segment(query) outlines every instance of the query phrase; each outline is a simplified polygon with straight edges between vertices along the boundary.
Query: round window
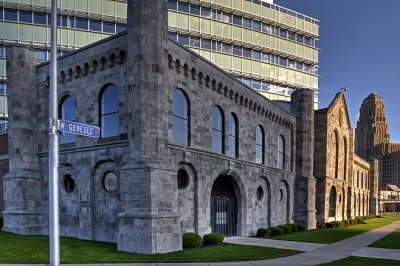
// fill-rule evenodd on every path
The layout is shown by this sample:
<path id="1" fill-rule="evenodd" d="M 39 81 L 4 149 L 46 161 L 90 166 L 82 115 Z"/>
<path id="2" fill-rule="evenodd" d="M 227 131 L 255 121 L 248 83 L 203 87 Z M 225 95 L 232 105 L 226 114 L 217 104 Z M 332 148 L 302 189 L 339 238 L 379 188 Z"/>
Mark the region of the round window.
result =
<path id="1" fill-rule="evenodd" d="M 187 173 L 184 169 L 180 169 L 179 171 L 178 169 L 177 179 L 178 185 L 178 189 L 185 189 L 188 185 L 189 181 L 189 177 Z"/>
<path id="2" fill-rule="evenodd" d="M 257 194 L 256 192 L 257 200 L 260 201 L 263 199 L 264 193 L 263 189 L 261 186 L 257 188 Z"/>
<path id="3" fill-rule="evenodd" d="M 111 172 L 107 172 L 109 173 L 106 173 L 103 179 L 103 186 L 106 191 L 111 192 L 115 191 L 117 189 L 118 183 L 118 179 L 115 173 Z"/>
<path id="4" fill-rule="evenodd" d="M 68 175 L 64 176 L 64 182 L 63 180 L 64 186 L 64 188 L 67 193 L 72 193 L 75 189 L 75 181 L 72 177 L 71 175 Z"/>

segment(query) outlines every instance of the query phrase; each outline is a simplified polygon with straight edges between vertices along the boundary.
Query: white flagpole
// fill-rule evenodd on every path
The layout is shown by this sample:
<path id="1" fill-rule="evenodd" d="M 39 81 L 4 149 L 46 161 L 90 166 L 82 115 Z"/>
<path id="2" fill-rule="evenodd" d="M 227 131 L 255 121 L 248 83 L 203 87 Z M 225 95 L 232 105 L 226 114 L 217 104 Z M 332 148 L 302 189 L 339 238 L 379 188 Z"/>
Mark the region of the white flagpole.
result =
<path id="1" fill-rule="evenodd" d="M 50 266 L 59 266 L 60 262 L 60 252 L 59 229 L 59 216 L 58 177 L 58 119 L 57 108 L 58 104 L 57 95 L 57 0 L 52 0 L 51 13 L 51 44 L 50 67 L 50 91 L 49 102 L 50 106 L 49 115 L 49 124 L 50 128 L 49 143 L 49 224 L 50 246 Z"/>

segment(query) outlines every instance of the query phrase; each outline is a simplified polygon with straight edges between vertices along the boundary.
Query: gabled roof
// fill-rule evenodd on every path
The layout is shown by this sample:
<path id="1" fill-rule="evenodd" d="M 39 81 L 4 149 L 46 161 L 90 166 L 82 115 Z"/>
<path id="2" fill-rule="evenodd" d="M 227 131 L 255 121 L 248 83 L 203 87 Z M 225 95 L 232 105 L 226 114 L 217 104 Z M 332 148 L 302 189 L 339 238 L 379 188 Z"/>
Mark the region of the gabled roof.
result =
<path id="1" fill-rule="evenodd" d="M 389 191 L 391 191 L 400 192 L 400 188 L 398 186 L 390 184 L 387 184 L 382 186 Z"/>
<path id="2" fill-rule="evenodd" d="M 345 114 L 347 121 L 348 127 L 351 128 L 352 128 L 350 121 L 347 105 L 344 94 L 343 92 L 338 92 L 335 96 L 331 103 L 330 103 L 328 107 L 321 109 L 320 109 L 315 112 L 327 112 L 333 109 L 335 105 L 339 103 L 342 99 L 345 108 L 344 109 L 346 110 L 343 110 Z"/>

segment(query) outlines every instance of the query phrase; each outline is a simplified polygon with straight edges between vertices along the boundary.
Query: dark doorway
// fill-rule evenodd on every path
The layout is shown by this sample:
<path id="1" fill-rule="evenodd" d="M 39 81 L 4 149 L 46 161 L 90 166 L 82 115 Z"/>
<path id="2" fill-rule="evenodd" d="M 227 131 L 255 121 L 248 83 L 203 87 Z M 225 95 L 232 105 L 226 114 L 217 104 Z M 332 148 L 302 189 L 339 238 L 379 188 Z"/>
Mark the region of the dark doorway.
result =
<path id="1" fill-rule="evenodd" d="M 336 217 L 336 195 L 337 197 L 336 189 L 333 185 L 330 192 L 329 201 L 329 217 Z"/>
<path id="2" fill-rule="evenodd" d="M 212 232 L 217 233 L 223 234 L 225 236 L 236 236 L 237 218 L 238 209 L 237 206 L 238 204 L 233 181 L 235 182 L 231 176 L 219 176 L 215 181 L 212 188 L 211 195 L 211 220 Z"/>

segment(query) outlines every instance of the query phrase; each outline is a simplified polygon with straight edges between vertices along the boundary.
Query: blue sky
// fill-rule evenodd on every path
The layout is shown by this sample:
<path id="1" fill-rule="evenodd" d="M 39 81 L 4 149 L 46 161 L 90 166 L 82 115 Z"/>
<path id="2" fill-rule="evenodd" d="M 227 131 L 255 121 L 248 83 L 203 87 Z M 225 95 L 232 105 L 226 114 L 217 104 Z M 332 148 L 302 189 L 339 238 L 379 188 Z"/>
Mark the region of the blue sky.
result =
<path id="1" fill-rule="evenodd" d="M 367 0 L 275 0 L 274 3 L 320 20 L 320 39 L 319 43 L 320 53 L 319 61 L 320 69 L 319 94 L 320 108 L 327 107 L 338 90 L 343 87 L 348 87 L 346 94 L 346 99 L 353 129 L 356 127 L 359 109 L 363 99 L 367 97 L 369 93 L 374 92 L 382 97 L 385 105 L 385 113 L 389 126 L 391 141 L 400 143 L 400 6 L 400 0 L 383 0 L 379 1 Z"/>

